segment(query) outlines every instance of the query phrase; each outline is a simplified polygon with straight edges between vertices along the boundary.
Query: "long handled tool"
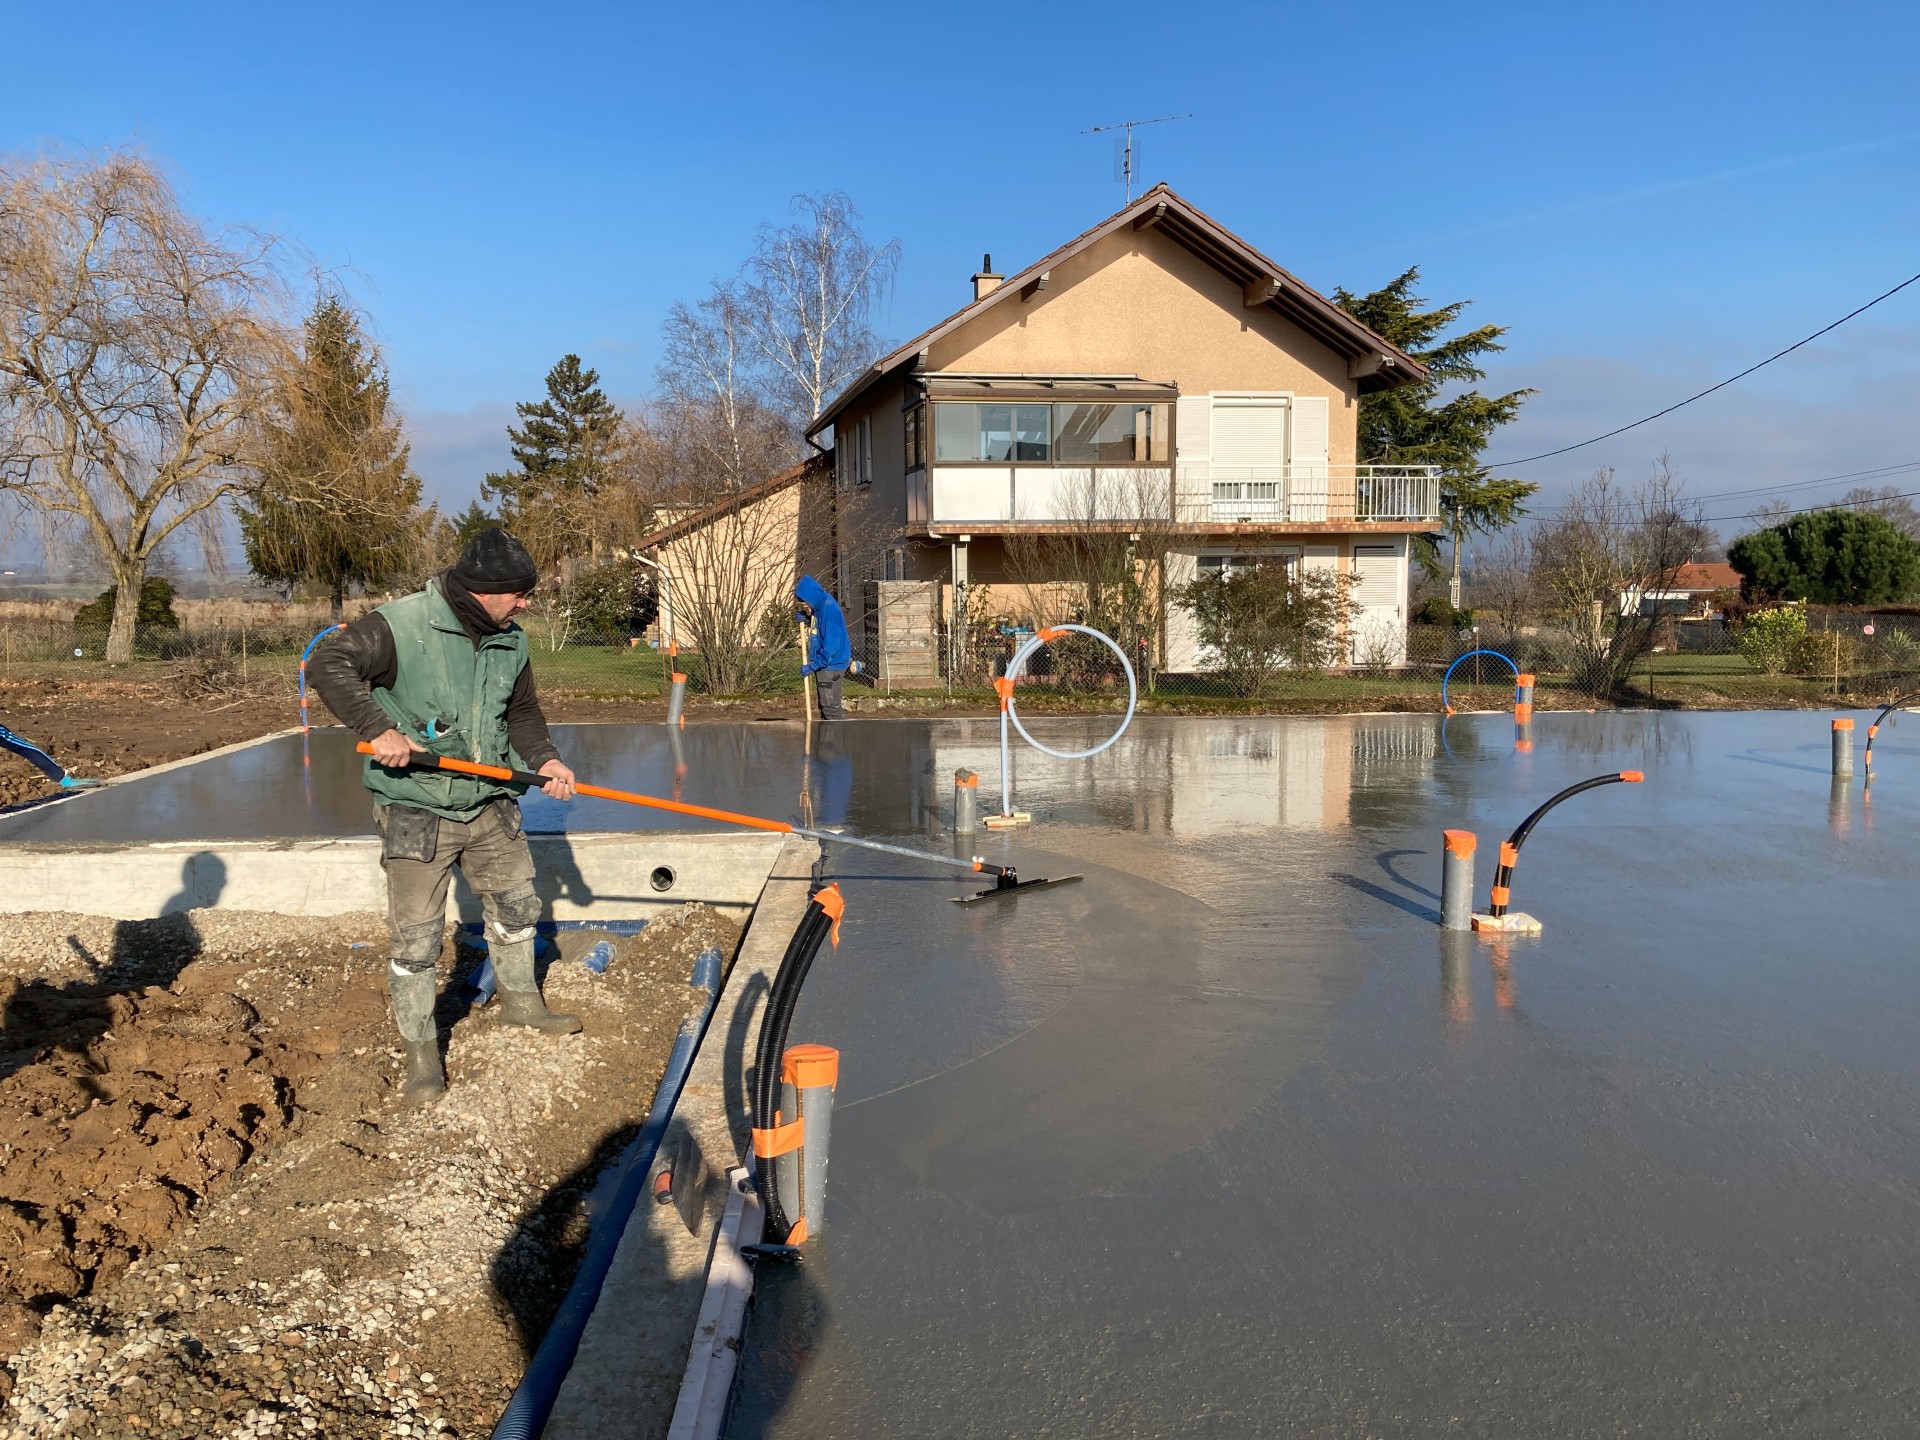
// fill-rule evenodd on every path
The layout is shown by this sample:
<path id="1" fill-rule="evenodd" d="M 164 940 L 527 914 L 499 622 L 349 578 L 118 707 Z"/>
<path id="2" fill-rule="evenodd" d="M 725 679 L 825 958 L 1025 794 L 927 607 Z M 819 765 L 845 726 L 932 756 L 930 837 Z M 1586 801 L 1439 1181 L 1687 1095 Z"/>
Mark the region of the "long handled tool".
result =
<path id="1" fill-rule="evenodd" d="M 1001 898 L 1024 891 L 1074 882 L 1084 877 L 1071 875 L 1052 880 L 1044 878 L 1020 881 L 1014 867 L 993 865 L 981 858 L 962 859 L 754 816 L 601 786 L 576 782 L 574 790 L 583 795 L 765 831 L 803 836 L 828 844 L 840 844 L 914 859 L 994 877 L 994 887 L 967 897 L 954 897 L 956 904 Z M 408 768 L 436 769 L 539 788 L 549 778 L 536 773 L 417 753 L 411 756 Z M 360 753 L 372 755 L 372 745 L 363 741 L 355 746 Z"/>

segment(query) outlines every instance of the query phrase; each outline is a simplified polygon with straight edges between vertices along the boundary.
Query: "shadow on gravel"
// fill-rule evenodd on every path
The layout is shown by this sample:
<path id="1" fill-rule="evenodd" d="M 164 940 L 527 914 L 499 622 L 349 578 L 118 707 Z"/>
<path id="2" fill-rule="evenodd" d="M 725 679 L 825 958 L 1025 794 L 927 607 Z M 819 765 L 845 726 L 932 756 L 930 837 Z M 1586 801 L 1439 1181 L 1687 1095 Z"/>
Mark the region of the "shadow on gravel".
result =
<path id="1" fill-rule="evenodd" d="M 0 981 L 4 996 L 4 1025 L 0 1029 L 0 1079 L 12 1075 L 51 1048 L 82 1052 L 116 1023 L 115 997 L 154 987 L 170 988 L 203 948 L 200 933 L 187 912 L 215 904 L 226 885 L 225 863 L 211 852 L 196 852 L 183 863 L 181 889 L 162 905 L 160 919 L 117 922 L 108 954 L 96 956 L 75 935 L 66 943 L 91 972 L 87 978 L 57 983 L 44 979 Z"/>
<path id="2" fill-rule="evenodd" d="M 530 1358 L 540 1344 L 578 1270 L 595 1218 L 593 1200 L 610 1197 L 620 1171 L 616 1164 L 641 1127 L 634 1122 L 614 1128 L 601 1137 L 590 1157 L 559 1180 L 521 1221 L 497 1253 L 490 1269 L 494 1292 L 513 1319 L 524 1355 Z M 605 1178 L 604 1196 L 596 1195 L 596 1187 Z"/>

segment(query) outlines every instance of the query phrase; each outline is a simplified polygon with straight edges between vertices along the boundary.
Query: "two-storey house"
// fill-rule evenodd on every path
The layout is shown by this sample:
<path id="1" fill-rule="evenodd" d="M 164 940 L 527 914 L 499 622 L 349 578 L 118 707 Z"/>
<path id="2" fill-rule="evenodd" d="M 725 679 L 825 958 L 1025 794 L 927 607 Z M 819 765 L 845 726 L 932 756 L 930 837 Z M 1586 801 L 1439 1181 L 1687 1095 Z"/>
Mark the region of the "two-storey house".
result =
<path id="1" fill-rule="evenodd" d="M 1425 378 L 1423 367 L 1165 186 L 1157 186 L 1108 219 L 1009 278 L 982 267 L 969 304 L 879 360 L 826 408 L 808 433 L 832 449 L 840 535 L 880 538 L 840 549 L 839 594 L 857 628 L 876 581 L 938 581 L 948 621 L 970 585 L 1008 583 L 1008 549 L 1022 537 L 1087 527 L 1151 526 L 1163 547 L 1161 594 L 1205 572 L 1263 556 L 1349 575 L 1355 615 L 1342 660 L 1403 663 L 1410 534 L 1440 530 L 1439 477 L 1432 468 L 1365 465 L 1355 453 L 1359 397 Z M 1208 668 L 1189 615 L 1165 605 L 1158 666 L 1176 672 Z"/>

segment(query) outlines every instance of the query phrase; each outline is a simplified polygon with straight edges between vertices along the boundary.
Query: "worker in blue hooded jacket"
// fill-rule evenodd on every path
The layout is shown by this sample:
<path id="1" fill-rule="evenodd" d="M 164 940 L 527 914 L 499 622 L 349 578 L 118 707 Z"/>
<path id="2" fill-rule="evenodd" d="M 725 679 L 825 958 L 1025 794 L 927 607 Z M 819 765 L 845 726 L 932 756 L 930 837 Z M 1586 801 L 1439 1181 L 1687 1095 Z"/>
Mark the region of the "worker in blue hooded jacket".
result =
<path id="1" fill-rule="evenodd" d="M 843 614 L 838 604 L 811 575 L 801 576 L 796 586 L 797 616 L 806 628 L 808 640 L 801 674 L 814 676 L 820 716 L 824 720 L 837 720 L 846 718 L 842 697 L 842 681 L 851 661 L 850 639 Z"/>

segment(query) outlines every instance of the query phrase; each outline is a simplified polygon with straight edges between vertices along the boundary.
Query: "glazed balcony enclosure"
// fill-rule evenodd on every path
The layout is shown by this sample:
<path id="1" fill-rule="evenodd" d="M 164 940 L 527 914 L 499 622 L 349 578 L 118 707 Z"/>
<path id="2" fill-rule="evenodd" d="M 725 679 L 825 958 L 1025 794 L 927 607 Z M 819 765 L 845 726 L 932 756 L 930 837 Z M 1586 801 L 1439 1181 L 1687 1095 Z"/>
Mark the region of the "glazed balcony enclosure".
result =
<path id="1" fill-rule="evenodd" d="M 1434 466 L 1330 465 L 1325 459 L 1287 459 L 1287 449 L 1308 426 L 1285 409 L 1219 402 L 1207 410 L 1181 403 L 1181 424 L 1210 424 L 1212 448 L 1174 444 L 1174 404 L 1164 400 L 944 403 L 908 411 L 907 527 L 914 532 L 1056 529 L 1135 522 L 1213 530 L 1221 526 L 1348 527 L 1358 523 L 1427 528 L 1440 520 L 1440 474 Z M 1269 463 L 1243 463 L 1264 449 L 1273 456 Z M 1198 449 L 1205 458 L 1173 459 Z"/>

